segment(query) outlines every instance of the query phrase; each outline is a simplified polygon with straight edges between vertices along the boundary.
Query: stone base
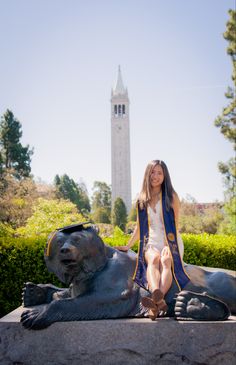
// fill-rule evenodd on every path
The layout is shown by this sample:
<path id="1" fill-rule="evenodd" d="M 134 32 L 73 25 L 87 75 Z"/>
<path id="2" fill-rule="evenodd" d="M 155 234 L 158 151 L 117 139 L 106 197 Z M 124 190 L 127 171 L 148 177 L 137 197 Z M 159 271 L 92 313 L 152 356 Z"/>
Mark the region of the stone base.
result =
<path id="1" fill-rule="evenodd" d="M 64 322 L 55 323 L 46 329 L 37 331 L 24 329 L 19 322 L 23 308 L 20 307 L 0 320 L 0 365 L 61 365 L 90 364 L 99 365 L 126 364 L 130 365 L 173 364 L 211 365 L 216 364 L 231 365 L 236 364 L 236 317 L 230 317 L 228 321 L 211 322 L 177 321 L 172 318 L 163 318 L 153 322 L 148 319 L 128 319 Z"/>

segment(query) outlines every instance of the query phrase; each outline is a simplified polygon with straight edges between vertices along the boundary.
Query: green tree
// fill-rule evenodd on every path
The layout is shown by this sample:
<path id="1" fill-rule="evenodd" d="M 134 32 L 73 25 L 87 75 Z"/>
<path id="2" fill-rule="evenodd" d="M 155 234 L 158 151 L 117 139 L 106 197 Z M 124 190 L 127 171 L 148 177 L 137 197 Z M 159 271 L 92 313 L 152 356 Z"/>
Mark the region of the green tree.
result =
<path id="1" fill-rule="evenodd" d="M 221 114 L 216 118 L 215 122 L 215 126 L 219 128 L 224 137 L 228 140 L 233 144 L 234 151 L 236 151 L 236 10 L 229 10 L 229 19 L 226 25 L 226 30 L 223 36 L 228 42 L 227 53 L 230 57 L 232 61 L 232 66 L 233 68 L 232 73 L 233 87 L 229 87 L 225 95 L 229 102 L 227 106 L 223 110 Z M 227 227 L 233 227 L 236 222 L 236 208 L 235 204 L 236 190 L 236 159 L 234 155 L 227 163 L 219 162 L 218 166 L 220 171 L 223 175 L 226 188 L 225 195 L 226 203 L 224 208 L 226 215 Z"/>
<path id="2" fill-rule="evenodd" d="M 112 210 L 112 222 L 113 226 L 117 226 L 123 231 L 125 231 L 125 229 L 127 221 L 127 212 L 125 204 L 121 198 L 119 196 L 115 201 Z"/>
<path id="3" fill-rule="evenodd" d="M 30 164 L 31 162 L 31 157 L 33 153 L 33 149 L 32 151 L 27 144 L 24 148 L 20 142 L 22 135 L 22 129 L 20 122 L 16 119 L 11 111 L 7 110 L 1 119 L 0 126 L 0 170 L 5 171 L 11 171 L 13 175 L 19 179 L 23 177 L 29 177 L 31 170 Z"/>
<path id="4" fill-rule="evenodd" d="M 32 216 L 28 219 L 26 225 L 17 229 L 17 234 L 23 235 L 27 237 L 38 236 L 46 236 L 53 231 L 58 228 L 77 223 L 85 221 L 85 219 L 82 215 L 78 213 L 76 206 L 72 203 L 64 200 L 56 200 L 58 199 L 47 200 L 40 197 L 33 207 L 33 212 Z"/>
<path id="5" fill-rule="evenodd" d="M 95 181 L 93 186 L 92 207 L 92 212 L 91 216 L 93 220 L 97 223 L 110 223 L 111 221 L 111 187 L 106 184 L 105 182 Z"/>
<path id="6" fill-rule="evenodd" d="M 204 232 L 207 233 L 216 234 L 223 219 L 224 219 L 224 215 L 222 209 L 222 204 L 216 203 L 202 204 L 198 203 L 192 196 L 188 195 L 187 198 L 181 201 L 181 210 L 179 222 L 179 229 L 181 233 L 188 233 L 199 234 Z"/>
<path id="7" fill-rule="evenodd" d="M 66 174 L 65 174 L 60 177 L 59 175 L 56 175 L 54 179 L 54 183 L 56 190 L 56 194 L 58 198 L 66 199 L 69 200 L 77 206 L 78 210 L 82 213 L 86 215 L 90 210 L 91 209 L 86 187 L 83 183 L 79 184 L 77 183 Z"/>
<path id="8" fill-rule="evenodd" d="M 128 222 L 133 221 L 131 222 L 136 222 L 137 218 L 137 209 L 136 204 L 133 204 L 130 211 L 128 215 Z"/>
<path id="9" fill-rule="evenodd" d="M 236 236 L 236 196 L 233 196 L 229 201 L 225 203 L 224 208 L 225 216 L 223 220 L 222 220 L 217 233 L 222 234 L 230 234 L 228 235 L 235 234 Z"/>
<path id="10" fill-rule="evenodd" d="M 221 133 L 223 134 L 226 139 L 233 143 L 234 150 L 236 150 L 236 84 L 236 10 L 229 10 L 229 15 L 230 17 L 226 25 L 226 30 L 223 36 L 228 42 L 227 53 L 230 57 L 232 61 L 232 66 L 233 68 L 232 73 L 233 87 L 229 87 L 225 95 L 229 102 L 227 106 L 223 108 L 221 115 L 218 116 L 215 121 L 215 126 L 219 128 Z M 220 172 L 225 176 L 225 181 L 227 189 L 227 194 L 231 197 L 234 193 L 236 179 L 235 156 L 226 163 L 220 162 L 219 167 Z"/>
<path id="11" fill-rule="evenodd" d="M 37 186 L 31 178 L 22 178 L 19 180 L 10 174 L 6 172 L 4 172 L 1 177 L 0 182 L 0 221 L 6 223 L 12 227 L 16 228 L 24 224 L 25 224 L 26 220 L 31 216 L 32 212 L 32 206 L 39 195 L 37 190 Z"/>

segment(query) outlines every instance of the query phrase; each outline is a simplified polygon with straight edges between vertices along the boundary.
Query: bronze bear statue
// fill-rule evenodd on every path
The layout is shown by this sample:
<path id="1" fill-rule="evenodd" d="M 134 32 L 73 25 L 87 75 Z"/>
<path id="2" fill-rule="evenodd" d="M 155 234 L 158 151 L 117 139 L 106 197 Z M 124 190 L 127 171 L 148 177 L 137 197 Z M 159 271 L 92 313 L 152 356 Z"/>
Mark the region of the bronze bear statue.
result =
<path id="1" fill-rule="evenodd" d="M 54 273 L 61 281 L 69 286 L 67 289 L 62 289 L 49 284 L 40 284 L 26 283 L 23 292 L 23 305 L 27 307 L 34 306 L 22 312 L 21 321 L 24 327 L 31 329 L 40 329 L 45 328 L 55 322 L 62 321 L 90 320 L 135 317 L 142 317 L 147 315 L 147 309 L 142 306 L 141 297 L 150 295 L 150 293 L 137 285 L 132 279 L 136 263 L 136 254 L 132 251 L 126 254 L 104 244 L 102 240 L 92 226 L 87 227 L 83 224 L 66 227 L 55 232 L 49 241 L 45 253 L 45 259 L 48 270 Z M 180 293 L 175 281 L 165 297 L 169 309 L 166 315 L 181 318 L 200 320 L 223 320 L 228 318 L 231 313 L 236 313 L 236 280 L 232 271 L 213 269 L 208 270 L 194 265 L 185 265 L 185 269 L 192 280 Z"/>

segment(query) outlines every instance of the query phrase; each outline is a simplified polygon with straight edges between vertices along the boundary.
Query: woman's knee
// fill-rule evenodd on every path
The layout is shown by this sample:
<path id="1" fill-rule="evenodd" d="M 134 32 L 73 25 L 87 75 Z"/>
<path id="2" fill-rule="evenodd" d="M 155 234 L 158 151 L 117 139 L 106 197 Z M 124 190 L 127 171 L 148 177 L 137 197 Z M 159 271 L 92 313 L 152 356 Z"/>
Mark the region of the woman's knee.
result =
<path id="1" fill-rule="evenodd" d="M 145 254 L 145 259 L 148 265 L 154 265 L 159 264 L 161 257 L 160 252 L 156 250 L 152 249 L 149 249 Z"/>
<path id="2" fill-rule="evenodd" d="M 164 247 L 161 254 L 161 259 L 160 257 L 162 267 L 168 268 L 171 269 L 172 261 L 172 257 L 171 252 L 169 248 L 169 247 L 165 246 L 167 247 Z"/>

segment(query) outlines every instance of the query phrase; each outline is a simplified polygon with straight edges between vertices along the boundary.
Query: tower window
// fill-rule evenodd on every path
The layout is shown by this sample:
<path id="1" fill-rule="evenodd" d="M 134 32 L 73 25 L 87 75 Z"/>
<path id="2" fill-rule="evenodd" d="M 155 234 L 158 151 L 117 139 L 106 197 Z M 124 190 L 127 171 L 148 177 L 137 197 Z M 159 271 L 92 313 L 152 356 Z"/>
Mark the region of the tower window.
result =
<path id="1" fill-rule="evenodd" d="M 117 115 L 117 105 L 114 105 L 114 113 L 116 117 Z"/>
<path id="2" fill-rule="evenodd" d="M 118 105 L 118 115 L 121 116 L 121 105 Z"/>
<path id="3" fill-rule="evenodd" d="M 122 108 L 122 113 L 124 116 L 125 112 L 125 105 L 123 103 Z"/>

